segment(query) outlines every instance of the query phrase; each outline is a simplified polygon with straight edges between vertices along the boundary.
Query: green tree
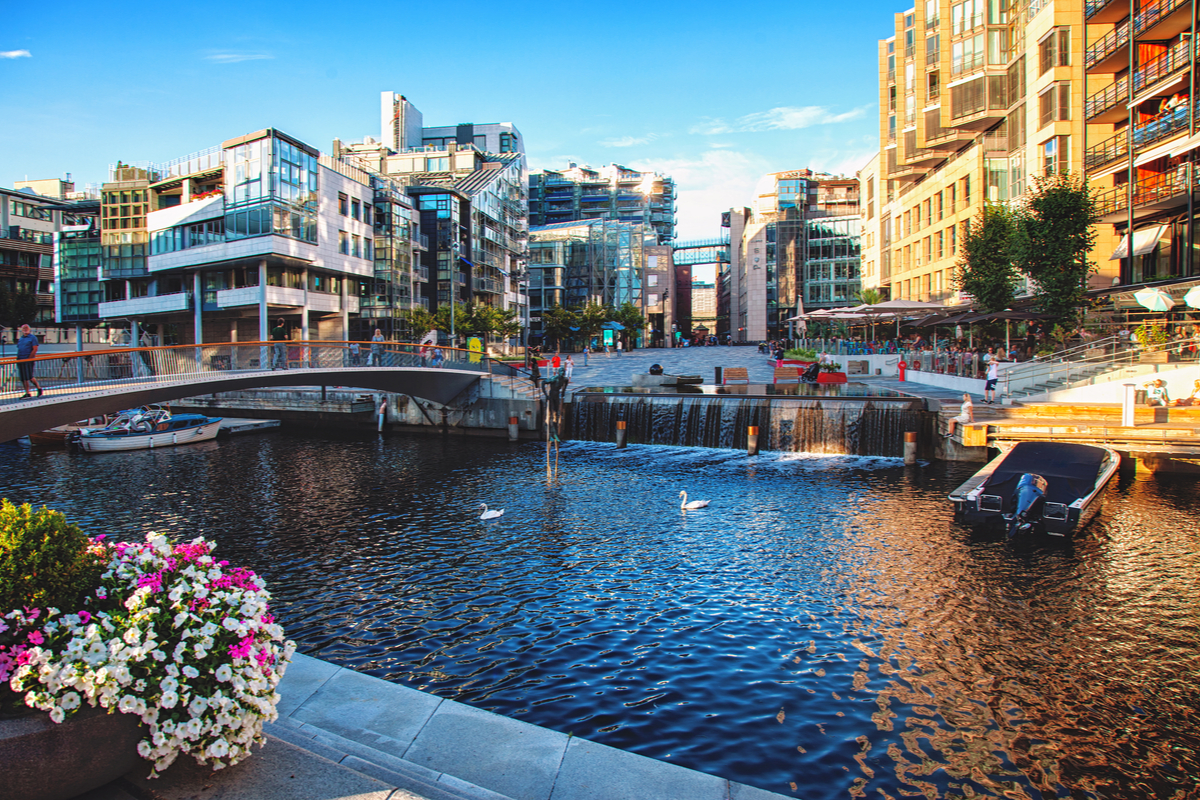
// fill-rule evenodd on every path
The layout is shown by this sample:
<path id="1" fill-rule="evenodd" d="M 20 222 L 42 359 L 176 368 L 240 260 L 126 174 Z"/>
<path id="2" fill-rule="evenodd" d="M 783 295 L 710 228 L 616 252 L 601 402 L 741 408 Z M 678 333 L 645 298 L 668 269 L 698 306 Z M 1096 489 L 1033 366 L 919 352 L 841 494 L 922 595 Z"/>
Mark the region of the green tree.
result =
<path id="1" fill-rule="evenodd" d="M 466 331 L 470 321 L 470 313 L 466 305 L 456 302 L 453 307 L 453 316 L 454 322 L 453 329 L 456 337 L 460 336 Z M 439 306 L 434 314 L 435 327 L 448 335 L 451 330 L 451 305 L 447 303 Z M 451 348 L 458 345 L 454 342 L 450 342 Z"/>
<path id="2" fill-rule="evenodd" d="M 881 293 L 878 289 L 870 288 L 860 290 L 857 295 L 860 304 L 870 305 L 874 305 L 883 301 L 883 297 Z"/>
<path id="3" fill-rule="evenodd" d="M 645 318 L 639 309 L 630 302 L 626 302 L 618 309 L 611 314 L 612 320 L 624 326 L 623 337 L 628 345 L 633 343 L 634 338 L 637 333 L 643 331 L 646 326 Z"/>
<path id="4" fill-rule="evenodd" d="M 580 336 L 586 344 L 600 333 L 604 322 L 609 320 L 610 308 L 600 303 L 592 301 L 576 311 Z"/>
<path id="5" fill-rule="evenodd" d="M 1014 266 L 1035 282 L 1035 295 L 1038 308 L 1069 328 L 1076 328 L 1087 288 L 1087 277 L 1096 268 L 1087 258 L 1096 241 L 1095 225 L 1100 220 L 1096 203 L 1086 184 L 1080 179 L 1064 172 L 1034 179 L 1034 187 L 1023 208 L 1017 211 L 1010 249 Z"/>
<path id="6" fill-rule="evenodd" d="M 543 328 L 547 347 L 559 347 L 563 339 L 570 337 L 574 332 L 573 328 L 579 328 L 577 313 L 556 304 L 542 314 Z"/>
<path id="7" fill-rule="evenodd" d="M 494 309 L 493 311 L 495 315 L 493 331 L 497 336 L 503 339 L 510 339 L 519 336 L 524 327 L 523 322 L 518 318 L 516 309 Z"/>
<path id="8" fill-rule="evenodd" d="M 1010 249 L 1014 228 L 1014 215 L 1007 207 L 988 203 L 970 223 L 961 243 L 961 254 L 953 279 L 954 287 L 971 295 L 983 311 L 990 312 L 1001 311 L 1011 305 L 1019 275 L 1011 260 Z"/>
<path id="9" fill-rule="evenodd" d="M 411 337 L 414 341 L 438 326 L 433 314 L 423 307 L 417 307 L 404 312 L 402 317 L 411 332 Z"/>

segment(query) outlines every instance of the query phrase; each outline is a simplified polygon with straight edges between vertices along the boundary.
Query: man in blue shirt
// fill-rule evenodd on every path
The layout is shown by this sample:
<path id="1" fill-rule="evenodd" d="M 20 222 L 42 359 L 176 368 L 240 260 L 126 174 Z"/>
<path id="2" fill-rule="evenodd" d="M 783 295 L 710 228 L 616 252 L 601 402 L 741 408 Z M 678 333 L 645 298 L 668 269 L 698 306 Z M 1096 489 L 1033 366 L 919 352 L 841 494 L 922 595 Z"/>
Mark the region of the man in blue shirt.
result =
<path id="1" fill-rule="evenodd" d="M 24 398 L 30 398 L 30 384 L 37 388 L 37 396 L 42 396 L 44 391 L 34 376 L 35 363 L 33 359 L 36 355 L 38 347 L 38 338 L 32 333 L 29 324 L 24 324 L 19 329 L 21 336 L 17 342 L 17 352 L 19 376 L 25 391 Z"/>

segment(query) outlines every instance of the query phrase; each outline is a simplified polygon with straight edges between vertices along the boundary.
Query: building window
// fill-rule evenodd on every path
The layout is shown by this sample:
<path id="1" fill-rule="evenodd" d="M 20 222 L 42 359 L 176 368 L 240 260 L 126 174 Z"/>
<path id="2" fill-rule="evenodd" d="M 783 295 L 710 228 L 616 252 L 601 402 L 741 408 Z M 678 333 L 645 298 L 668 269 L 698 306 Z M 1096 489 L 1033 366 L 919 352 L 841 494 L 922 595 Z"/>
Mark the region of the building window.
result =
<path id="1" fill-rule="evenodd" d="M 343 230 L 339 230 L 339 253 L 345 255 L 349 255 L 349 238 L 347 232 Z"/>
<path id="2" fill-rule="evenodd" d="M 1068 27 L 1061 27 L 1052 31 L 1039 42 L 1039 76 L 1043 74 L 1057 66 L 1070 66 L 1070 32 Z"/>
<path id="3" fill-rule="evenodd" d="M 438 157 L 436 158 L 426 158 L 426 172 L 444 172 L 449 171 L 449 157 Z"/>
<path id="4" fill-rule="evenodd" d="M 351 241 L 352 245 L 350 255 L 357 258 L 362 258 L 361 237 L 356 234 L 351 236 Z"/>
<path id="5" fill-rule="evenodd" d="M 1068 137 L 1064 135 L 1052 137 L 1042 144 L 1044 174 L 1051 175 L 1069 169 Z"/>
<path id="6" fill-rule="evenodd" d="M 1070 82 L 1060 82 L 1047 87 L 1039 96 L 1039 128 L 1044 127 L 1056 121 L 1068 121 L 1070 117 Z"/>
<path id="7" fill-rule="evenodd" d="M 349 216 L 349 199 L 347 195 L 343 193 L 338 193 L 338 207 L 340 215 L 345 216 Z"/>
<path id="8" fill-rule="evenodd" d="M 356 198 L 351 200 L 350 207 L 350 216 L 356 220 L 361 220 L 361 207 L 362 205 L 359 199 Z"/>
<path id="9" fill-rule="evenodd" d="M 363 257 L 368 260 L 374 261 L 373 240 L 370 238 L 363 238 Z"/>
<path id="10" fill-rule="evenodd" d="M 362 221 L 368 225 L 372 225 L 372 207 L 370 203 L 364 202 L 362 210 Z"/>
<path id="11" fill-rule="evenodd" d="M 957 252 L 957 230 L 956 226 L 952 225 L 947 230 L 949 238 L 950 255 L 955 255 Z"/>

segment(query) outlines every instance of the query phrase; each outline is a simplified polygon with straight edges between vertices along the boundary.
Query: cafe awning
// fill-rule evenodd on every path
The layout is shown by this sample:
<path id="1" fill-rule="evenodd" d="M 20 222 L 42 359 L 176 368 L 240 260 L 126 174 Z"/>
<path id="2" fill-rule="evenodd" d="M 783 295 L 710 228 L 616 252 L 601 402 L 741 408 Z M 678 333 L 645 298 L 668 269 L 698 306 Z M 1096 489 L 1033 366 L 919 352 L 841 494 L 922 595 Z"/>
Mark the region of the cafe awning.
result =
<path id="1" fill-rule="evenodd" d="M 1153 251 L 1167 226 L 1163 225 L 1152 225 L 1133 232 L 1134 241 L 1133 252 L 1135 256 L 1144 255 Z M 1122 239 L 1115 251 L 1111 255 L 1109 260 L 1117 260 L 1129 257 L 1128 250 L 1129 237 L 1127 233 Z"/>

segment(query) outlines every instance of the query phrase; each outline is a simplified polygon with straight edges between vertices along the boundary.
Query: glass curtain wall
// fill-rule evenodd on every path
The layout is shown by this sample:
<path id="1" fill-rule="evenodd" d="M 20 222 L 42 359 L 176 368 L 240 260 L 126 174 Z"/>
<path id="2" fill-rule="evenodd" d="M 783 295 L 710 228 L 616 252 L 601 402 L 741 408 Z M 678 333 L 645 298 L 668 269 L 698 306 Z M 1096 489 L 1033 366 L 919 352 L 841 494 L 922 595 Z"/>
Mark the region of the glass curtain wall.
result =
<path id="1" fill-rule="evenodd" d="M 286 236 L 315 244 L 317 240 L 317 218 L 319 187 L 318 159 L 314 154 L 277 135 L 227 148 L 225 152 L 225 167 L 227 178 L 225 189 L 225 234 L 227 241 L 271 234 Z"/>

